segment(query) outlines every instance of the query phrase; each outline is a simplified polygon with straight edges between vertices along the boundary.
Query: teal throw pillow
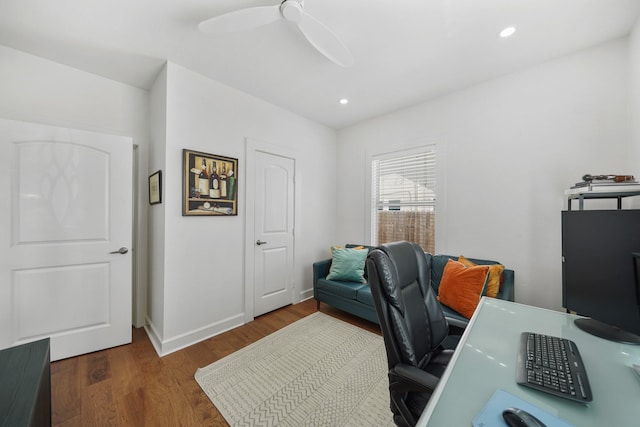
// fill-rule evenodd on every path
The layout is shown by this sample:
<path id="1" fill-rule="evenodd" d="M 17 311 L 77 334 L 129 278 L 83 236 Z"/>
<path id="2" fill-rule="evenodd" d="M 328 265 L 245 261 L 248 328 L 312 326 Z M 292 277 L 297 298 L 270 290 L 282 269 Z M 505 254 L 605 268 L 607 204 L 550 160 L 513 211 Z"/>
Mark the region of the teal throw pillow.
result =
<path id="1" fill-rule="evenodd" d="M 368 253 L 368 249 L 356 249 L 332 247 L 332 262 L 329 273 L 327 277 L 328 280 L 337 280 L 350 281 L 362 283 L 366 283 L 364 276 L 364 269 L 365 263 Z"/>

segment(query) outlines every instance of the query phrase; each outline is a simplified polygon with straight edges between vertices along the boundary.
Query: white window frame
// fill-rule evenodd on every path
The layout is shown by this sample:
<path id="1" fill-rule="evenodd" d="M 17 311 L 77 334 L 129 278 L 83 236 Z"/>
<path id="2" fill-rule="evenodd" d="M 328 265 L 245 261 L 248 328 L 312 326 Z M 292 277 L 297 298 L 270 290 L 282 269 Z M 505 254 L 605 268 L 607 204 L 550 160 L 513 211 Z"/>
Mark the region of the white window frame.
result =
<path id="1" fill-rule="evenodd" d="M 365 169 L 366 177 L 365 181 L 366 187 L 365 226 L 366 243 L 370 245 L 376 245 L 375 234 L 377 231 L 375 202 L 373 192 L 374 186 L 372 165 L 374 160 L 386 159 L 424 153 L 426 151 L 434 151 L 436 158 L 436 201 L 435 208 L 437 221 L 436 219 L 435 241 L 437 250 L 447 246 L 445 244 L 446 216 L 444 213 L 446 204 L 446 183 L 444 177 L 446 176 L 445 159 L 443 148 L 440 144 L 433 143 L 429 143 L 423 140 L 419 145 L 415 144 L 391 151 L 383 152 L 367 152 Z"/>

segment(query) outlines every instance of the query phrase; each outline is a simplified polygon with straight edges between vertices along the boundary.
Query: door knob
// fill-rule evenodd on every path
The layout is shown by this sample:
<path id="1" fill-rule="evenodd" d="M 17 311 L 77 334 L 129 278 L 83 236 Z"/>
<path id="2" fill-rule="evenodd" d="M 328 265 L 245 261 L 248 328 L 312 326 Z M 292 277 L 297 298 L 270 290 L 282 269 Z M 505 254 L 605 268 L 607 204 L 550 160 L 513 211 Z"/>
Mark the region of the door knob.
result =
<path id="1" fill-rule="evenodd" d="M 257 240 L 256 243 L 258 246 L 261 245 L 268 243 L 260 240 Z"/>
<path id="2" fill-rule="evenodd" d="M 128 249 L 125 247 L 121 247 L 119 250 L 110 252 L 110 254 L 124 254 L 128 253 Z"/>

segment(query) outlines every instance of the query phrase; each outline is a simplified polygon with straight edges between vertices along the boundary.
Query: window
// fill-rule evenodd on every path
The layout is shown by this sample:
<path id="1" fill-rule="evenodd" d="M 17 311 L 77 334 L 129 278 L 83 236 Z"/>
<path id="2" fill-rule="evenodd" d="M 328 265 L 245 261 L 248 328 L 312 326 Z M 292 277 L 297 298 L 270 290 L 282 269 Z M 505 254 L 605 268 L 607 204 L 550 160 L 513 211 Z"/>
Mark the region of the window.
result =
<path id="1" fill-rule="evenodd" d="M 372 242 L 378 244 L 401 240 L 418 243 L 426 252 L 434 253 L 435 248 L 436 157 L 435 145 L 418 149 L 392 153 L 372 157 Z"/>

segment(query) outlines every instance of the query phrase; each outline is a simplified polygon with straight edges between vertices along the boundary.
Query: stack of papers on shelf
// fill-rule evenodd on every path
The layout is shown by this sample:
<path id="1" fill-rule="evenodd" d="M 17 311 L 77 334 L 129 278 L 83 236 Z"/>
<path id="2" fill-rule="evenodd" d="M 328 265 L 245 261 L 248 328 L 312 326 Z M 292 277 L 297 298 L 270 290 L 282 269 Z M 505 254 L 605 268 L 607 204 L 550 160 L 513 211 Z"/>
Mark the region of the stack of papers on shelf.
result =
<path id="1" fill-rule="evenodd" d="M 614 186 L 635 185 L 639 184 L 637 180 L 630 180 L 622 182 L 616 182 L 609 180 L 595 180 L 591 181 L 586 181 L 578 182 L 570 188 L 598 187 Z"/>
<path id="2" fill-rule="evenodd" d="M 598 175 L 596 176 L 590 175 L 583 176 L 583 181 L 577 183 L 569 189 L 565 191 L 565 195 L 569 195 L 580 194 L 588 192 L 616 192 L 631 192 L 640 191 L 640 183 L 631 175 Z"/>
<path id="3" fill-rule="evenodd" d="M 595 176 L 589 175 L 582 176 L 583 181 L 577 182 L 564 192 L 565 195 L 589 193 L 623 193 L 640 191 L 640 184 L 633 175 L 599 175 Z"/>
<path id="4" fill-rule="evenodd" d="M 565 195 L 571 195 L 585 193 L 609 192 L 613 193 L 634 192 L 640 191 L 640 184 L 636 181 L 631 182 L 621 183 L 596 184 L 592 184 L 585 186 L 573 186 L 569 189 L 565 191 Z"/>

